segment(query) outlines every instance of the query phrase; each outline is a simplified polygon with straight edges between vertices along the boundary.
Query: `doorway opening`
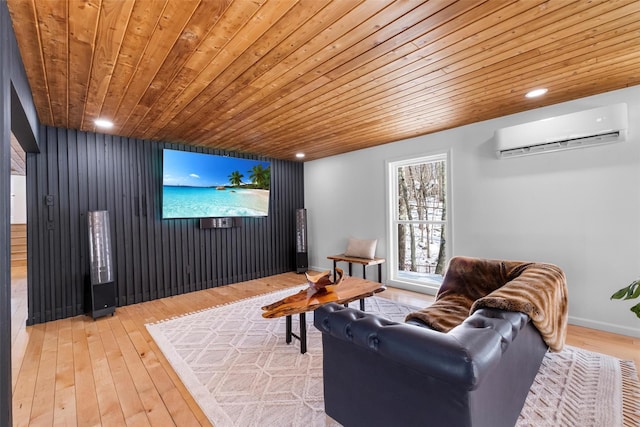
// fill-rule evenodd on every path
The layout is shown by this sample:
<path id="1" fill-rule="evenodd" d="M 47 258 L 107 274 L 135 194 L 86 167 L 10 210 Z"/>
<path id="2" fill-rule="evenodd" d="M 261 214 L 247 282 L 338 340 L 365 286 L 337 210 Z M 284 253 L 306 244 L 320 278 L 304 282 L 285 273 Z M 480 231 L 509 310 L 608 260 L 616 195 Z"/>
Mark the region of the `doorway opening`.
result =
<path id="1" fill-rule="evenodd" d="M 27 172 L 26 163 L 26 154 L 12 131 L 11 136 L 11 211 L 10 216 L 11 230 L 11 317 L 12 385 L 13 390 L 25 351 L 27 342 L 26 325 L 28 314 L 27 256 L 27 235 L 26 176 Z"/>

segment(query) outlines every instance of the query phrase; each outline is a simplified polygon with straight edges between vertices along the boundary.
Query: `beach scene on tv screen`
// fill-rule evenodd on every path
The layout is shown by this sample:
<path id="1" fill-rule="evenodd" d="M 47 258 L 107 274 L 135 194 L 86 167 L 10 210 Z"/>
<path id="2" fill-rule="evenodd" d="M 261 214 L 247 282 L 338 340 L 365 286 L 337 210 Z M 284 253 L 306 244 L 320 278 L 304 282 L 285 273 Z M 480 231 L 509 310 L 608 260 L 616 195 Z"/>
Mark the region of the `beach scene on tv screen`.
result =
<path id="1" fill-rule="evenodd" d="M 163 173 L 162 214 L 163 218 L 195 218 L 218 217 L 268 216 L 270 180 L 270 163 L 268 162 L 207 154 L 164 149 L 163 154 Z"/>

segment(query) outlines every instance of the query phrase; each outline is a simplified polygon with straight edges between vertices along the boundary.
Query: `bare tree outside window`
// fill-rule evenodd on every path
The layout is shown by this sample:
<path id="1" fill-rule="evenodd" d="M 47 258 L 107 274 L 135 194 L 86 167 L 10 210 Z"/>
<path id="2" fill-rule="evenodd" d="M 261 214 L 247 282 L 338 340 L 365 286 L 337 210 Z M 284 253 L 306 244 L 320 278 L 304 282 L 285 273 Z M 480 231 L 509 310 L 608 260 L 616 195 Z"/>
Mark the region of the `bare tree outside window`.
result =
<path id="1" fill-rule="evenodd" d="M 397 278 L 406 278 L 416 281 L 433 279 L 443 275 L 447 263 L 446 248 L 447 201 L 446 196 L 446 158 L 438 155 L 436 159 L 420 159 L 414 163 L 406 162 L 393 168 L 397 184 L 396 195 L 396 217 L 395 221 L 397 228 Z"/>

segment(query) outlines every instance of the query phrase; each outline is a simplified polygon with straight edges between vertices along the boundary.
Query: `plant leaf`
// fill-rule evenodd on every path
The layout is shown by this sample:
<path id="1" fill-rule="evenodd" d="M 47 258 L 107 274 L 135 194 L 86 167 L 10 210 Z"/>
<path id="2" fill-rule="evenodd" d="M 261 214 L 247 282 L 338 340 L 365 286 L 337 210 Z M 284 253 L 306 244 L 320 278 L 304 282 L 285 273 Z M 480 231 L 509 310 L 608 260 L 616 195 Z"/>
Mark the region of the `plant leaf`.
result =
<path id="1" fill-rule="evenodd" d="M 628 286 L 619 290 L 613 294 L 610 298 L 611 299 L 621 299 L 630 293 L 630 289 L 631 285 Z"/>
<path id="2" fill-rule="evenodd" d="M 638 318 L 640 318 L 640 303 L 633 306 L 630 309 L 630 310 L 635 313 Z"/>
<path id="3" fill-rule="evenodd" d="M 640 280 L 635 280 L 629 287 L 629 292 L 625 298 L 625 300 L 627 299 L 631 299 L 638 298 L 640 295 Z"/>
<path id="4" fill-rule="evenodd" d="M 614 293 L 609 299 L 631 299 L 640 297 L 640 279 L 636 280 L 626 287 L 623 288 Z"/>

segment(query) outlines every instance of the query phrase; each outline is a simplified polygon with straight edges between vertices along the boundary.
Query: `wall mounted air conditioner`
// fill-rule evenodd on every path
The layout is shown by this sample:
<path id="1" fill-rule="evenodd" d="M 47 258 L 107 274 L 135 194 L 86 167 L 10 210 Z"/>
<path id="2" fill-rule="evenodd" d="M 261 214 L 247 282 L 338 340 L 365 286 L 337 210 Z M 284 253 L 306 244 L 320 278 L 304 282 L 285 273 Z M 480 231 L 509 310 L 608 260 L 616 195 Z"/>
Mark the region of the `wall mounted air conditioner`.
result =
<path id="1" fill-rule="evenodd" d="M 579 148 L 624 141 L 626 137 L 628 123 L 626 103 L 620 103 L 536 121 L 496 130 L 494 136 L 497 157 L 501 159 L 529 155 Z"/>

